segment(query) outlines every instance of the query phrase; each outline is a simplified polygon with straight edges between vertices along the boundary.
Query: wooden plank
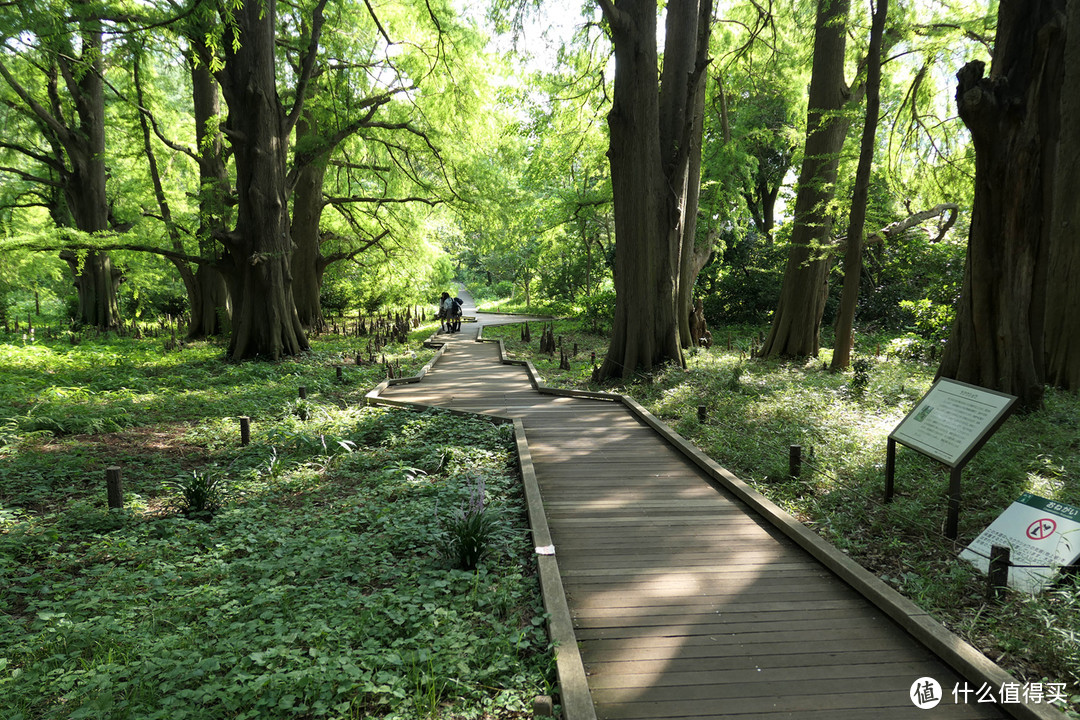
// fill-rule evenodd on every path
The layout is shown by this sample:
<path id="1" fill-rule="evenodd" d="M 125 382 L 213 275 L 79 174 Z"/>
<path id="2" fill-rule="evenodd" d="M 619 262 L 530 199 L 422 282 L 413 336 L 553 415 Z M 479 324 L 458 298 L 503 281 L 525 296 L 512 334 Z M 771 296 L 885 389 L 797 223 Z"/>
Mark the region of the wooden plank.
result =
<path id="1" fill-rule="evenodd" d="M 647 685 L 636 687 L 593 689 L 593 699 L 597 704 L 650 703 L 662 703 L 670 707 L 689 701 L 711 700 L 740 701 L 757 698 L 772 702 L 777 696 L 778 685 L 775 680 L 748 679 L 742 682 L 709 682 L 675 686 L 661 686 Z M 783 694 L 798 696 L 805 704 L 801 707 L 821 707 L 819 697 L 825 695 L 843 696 L 852 693 L 881 694 L 884 701 L 893 706 L 911 706 L 908 691 L 912 681 L 919 676 L 900 676 L 891 674 L 868 676 L 823 677 L 800 680 L 791 678 L 782 680 Z"/>
<path id="2" fill-rule="evenodd" d="M 879 623 L 862 623 L 843 626 L 831 621 L 825 623 L 808 620 L 805 624 L 811 626 L 800 629 L 797 623 L 777 623 L 772 628 L 770 623 L 730 624 L 718 623 L 697 625 L 679 620 L 667 624 L 639 625 L 627 627 L 575 628 L 579 641 L 628 639 L 640 637 L 642 633 L 651 632 L 653 638 L 672 638 L 683 641 L 700 639 L 713 649 L 708 655 L 724 655 L 723 649 L 730 644 L 741 646 L 751 643 L 763 652 L 782 652 L 779 648 L 803 647 L 825 640 L 849 639 L 858 640 L 870 638 L 893 641 L 901 636 L 890 629 L 883 629 Z M 697 644 L 691 652 L 698 653 L 703 646 Z"/>
<path id="3" fill-rule="evenodd" d="M 726 632 L 736 632 L 738 628 L 768 627 L 778 629 L 785 625 L 800 628 L 810 628 L 812 624 L 820 623 L 822 628 L 850 627 L 846 620 L 879 624 L 885 619 L 881 614 L 862 607 L 850 605 L 824 609 L 805 603 L 801 608 L 764 612 L 748 612 L 732 613 L 722 609 L 704 610 L 699 607 L 677 606 L 666 606 L 663 612 L 653 612 L 651 608 L 621 609 L 600 613 L 589 613 L 573 612 L 575 626 L 582 629 L 593 628 L 670 626 L 676 622 L 687 624 L 723 624 Z"/>
<path id="4" fill-rule="evenodd" d="M 896 711 L 898 717 L 912 717 L 915 710 L 906 692 L 844 692 L 838 689 L 835 693 L 809 696 L 777 695 L 771 698 L 757 697 L 738 699 L 725 699 L 721 704 L 714 700 L 699 700 L 598 704 L 597 717 L 607 720 L 661 720 L 667 718 L 714 718 L 739 716 L 767 709 L 769 713 L 792 713 L 794 717 L 803 718 L 806 711 L 824 711 L 850 710 L 863 712 L 863 718 L 877 717 L 882 710 Z M 953 710 L 956 706 L 945 704 L 935 708 L 934 717 L 970 717 L 969 713 L 986 713 L 975 717 L 1002 717 L 993 710 L 972 709 L 970 705 Z M 723 714 L 716 713 L 720 704 L 723 708 Z M 942 713 L 935 712 L 942 707 Z"/>
<path id="5" fill-rule="evenodd" d="M 724 657 L 765 657 L 790 654 L 801 655 L 809 651 L 839 653 L 867 650 L 882 650 L 882 640 L 896 640 L 903 635 L 892 627 L 886 626 L 872 630 L 845 637 L 815 635 L 813 645 L 780 636 L 756 638 L 753 646 L 742 642 L 740 638 L 719 633 L 702 635 L 673 635 L 656 628 L 641 629 L 636 637 L 616 638 L 600 638 L 583 644 L 582 652 L 587 664 L 602 662 L 654 660 L 697 659 Z"/>
<path id="6" fill-rule="evenodd" d="M 604 617 L 620 617 L 628 611 L 644 609 L 655 616 L 688 612 L 721 611 L 726 615 L 745 614 L 754 615 L 778 612 L 804 611 L 817 609 L 824 612 L 835 611 L 850 613 L 865 610 L 865 604 L 860 599 L 851 597 L 829 600 L 810 600 L 798 599 L 761 603 L 729 603 L 723 598 L 694 596 L 685 598 L 631 598 L 615 604 L 598 604 L 591 606 L 576 606 L 573 615 L 581 618 Z"/>
<path id="7" fill-rule="evenodd" d="M 847 662 L 833 665 L 810 662 L 792 667 L 740 667 L 722 671 L 711 671 L 691 670 L 673 673 L 646 672 L 642 673 L 600 672 L 592 674 L 589 681 L 593 691 L 648 687 L 674 687 L 714 683 L 719 684 L 766 683 L 775 686 L 794 681 L 837 680 L 853 678 L 904 677 L 918 678 L 926 666 L 922 659 L 890 660 L 878 660 L 876 654 L 866 653 L 866 662 Z"/>
<path id="8" fill-rule="evenodd" d="M 643 579 L 649 576 L 663 576 L 682 575 L 688 572 L 700 572 L 732 581 L 751 581 L 756 578 L 781 580 L 790 583 L 797 582 L 816 577 L 829 577 L 821 568 L 796 557 L 779 553 L 748 553 L 705 555 L 625 555 L 566 551 L 564 547 L 558 554 L 574 569 L 564 571 L 564 578 L 595 578 L 597 582 L 623 582 L 628 578 Z"/>

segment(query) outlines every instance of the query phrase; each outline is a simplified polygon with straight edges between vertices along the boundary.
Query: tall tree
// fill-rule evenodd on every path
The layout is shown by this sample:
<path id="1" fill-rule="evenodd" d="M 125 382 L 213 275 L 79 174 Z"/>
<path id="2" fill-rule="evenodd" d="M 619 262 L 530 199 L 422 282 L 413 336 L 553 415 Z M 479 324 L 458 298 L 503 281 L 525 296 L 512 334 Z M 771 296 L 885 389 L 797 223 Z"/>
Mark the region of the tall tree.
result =
<path id="1" fill-rule="evenodd" d="M 626 376 L 670 362 L 683 363 L 679 317 L 680 272 L 685 254 L 693 252 L 699 184 L 701 121 L 708 42 L 712 9 L 711 0 L 677 0 L 667 5 L 664 64 L 658 81 L 656 0 L 598 0 L 610 29 L 615 59 L 614 92 L 609 119 L 611 168 L 616 232 L 615 267 L 616 304 L 612 340 L 599 373 L 600 379 Z"/>
<path id="2" fill-rule="evenodd" d="M 1050 232 L 1049 276 L 1047 280 L 1045 333 L 1047 362 L 1047 382 L 1072 391 L 1080 390 L 1080 268 L 1080 204 L 1075 199 L 1076 188 L 1080 186 L 1080 132 L 1080 94 L 1073 92 L 1061 92 L 1061 134 L 1058 149 Z M 1080 2 L 1069 2 L 1066 11 L 1063 88 L 1080 88 Z"/>
<path id="3" fill-rule="evenodd" d="M 834 197 L 840 155 L 850 121 L 843 111 L 850 97 L 850 91 L 845 81 L 844 66 L 849 0 L 818 0 L 816 17 L 812 75 L 809 89 L 807 133 L 803 163 L 798 182 L 790 247 L 781 293 L 769 333 L 761 352 L 764 357 L 795 357 L 816 356 L 819 349 L 820 326 L 827 294 L 828 250 L 833 221 L 829 206 Z"/>
<path id="4" fill-rule="evenodd" d="M 1041 408 L 1046 377 L 1044 337 L 1051 228 L 1049 219 L 1054 217 L 1054 185 L 1061 125 L 1065 0 L 1001 0 L 991 73 L 986 77 L 984 62 L 972 61 L 959 70 L 956 96 L 959 114 L 970 131 L 976 152 L 975 194 L 961 296 L 957 316 L 937 374 L 952 378 L 1017 395 L 1022 409 Z"/>
<path id="5" fill-rule="evenodd" d="M 231 327 L 232 303 L 224 274 L 220 248 L 217 238 L 223 234 L 231 219 L 231 185 L 225 154 L 225 144 L 219 121 L 222 112 L 220 87 L 208 64 L 210 56 L 206 43 L 205 22 L 194 17 L 182 30 L 194 51 L 188 53 L 187 61 L 191 74 L 193 120 L 195 124 L 196 150 L 193 155 L 199 169 L 197 245 L 199 257 L 208 261 L 198 263 L 194 275 L 193 292 L 190 296 L 191 316 L 189 335 L 196 338 L 227 333 Z"/>
<path id="6" fill-rule="evenodd" d="M 25 82 L 9 64 L 9 59 L 0 60 L 0 73 L 14 94 L 20 110 L 36 123 L 50 150 L 24 145 L 6 144 L 9 148 L 40 164 L 43 174 L 35 179 L 58 190 L 64 202 L 51 208 L 58 225 L 71 225 L 85 233 L 98 233 L 109 229 L 109 201 L 106 193 L 104 72 L 106 51 L 101 8 L 85 0 L 75 0 L 54 12 L 23 3 L 6 5 L 4 13 L 18 13 L 4 24 L 4 43 L 11 54 L 27 61 L 28 72 L 39 72 L 44 76 Z M 116 293 L 121 274 L 106 253 L 91 251 L 83 253 L 65 252 L 62 256 L 72 269 L 78 294 L 77 322 L 102 328 L 115 328 L 120 322 Z"/>
<path id="7" fill-rule="evenodd" d="M 850 211 L 844 263 L 844 276 L 841 303 L 837 320 L 835 347 L 830 369 L 834 372 L 846 369 L 850 363 L 854 320 L 861 280 L 862 266 L 863 239 L 869 195 L 871 174 L 875 150 L 876 131 L 880 107 L 880 99 L 882 42 L 888 10 L 888 0 L 877 0 L 877 5 L 872 14 L 872 24 L 868 51 L 866 84 L 867 100 L 859 159 Z"/>
<path id="8" fill-rule="evenodd" d="M 229 110 L 224 132 L 232 144 L 236 168 L 237 218 L 235 227 L 222 237 L 231 266 L 229 278 L 234 309 L 233 328 L 228 353 L 234 360 L 258 356 L 275 359 L 307 350 L 308 342 L 296 310 L 292 287 L 291 260 L 293 245 L 288 207 L 287 156 L 289 138 L 300 115 L 318 50 L 326 0 L 319 0 L 313 9 L 310 36 L 297 81 L 292 109 L 286 110 L 278 94 L 275 49 L 277 26 L 276 0 L 245 0 L 240 8 L 223 11 L 225 26 L 223 41 L 224 66 L 217 74 Z"/>

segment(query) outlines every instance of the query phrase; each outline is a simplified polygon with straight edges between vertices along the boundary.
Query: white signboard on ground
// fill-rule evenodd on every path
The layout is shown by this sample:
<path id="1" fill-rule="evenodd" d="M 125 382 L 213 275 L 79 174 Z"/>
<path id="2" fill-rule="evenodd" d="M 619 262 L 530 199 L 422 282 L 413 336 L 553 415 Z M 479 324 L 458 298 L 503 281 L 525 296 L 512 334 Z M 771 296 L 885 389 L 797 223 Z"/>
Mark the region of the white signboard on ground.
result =
<path id="1" fill-rule="evenodd" d="M 984 572 L 988 572 L 992 544 L 1011 548 L 1010 562 L 1014 566 L 1033 566 L 1009 568 L 1009 587 L 1034 593 L 1038 592 L 1051 582 L 1059 567 L 1074 564 L 1080 559 L 1080 508 L 1050 500 L 1026 492 L 1007 509 L 961 553 L 960 557 L 970 562 Z"/>
<path id="2" fill-rule="evenodd" d="M 890 437 L 907 446 L 953 467 L 963 462 L 1008 410 L 1016 397 L 950 379 L 941 378 L 896 428 Z"/>

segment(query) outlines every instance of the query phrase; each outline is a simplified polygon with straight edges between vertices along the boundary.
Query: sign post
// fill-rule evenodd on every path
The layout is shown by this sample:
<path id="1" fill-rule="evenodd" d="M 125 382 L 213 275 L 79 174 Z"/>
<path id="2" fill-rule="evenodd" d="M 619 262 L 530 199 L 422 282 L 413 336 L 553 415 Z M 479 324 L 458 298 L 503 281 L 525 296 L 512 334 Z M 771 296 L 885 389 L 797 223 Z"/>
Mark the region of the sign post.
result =
<path id="1" fill-rule="evenodd" d="M 889 435 L 887 445 L 885 502 L 891 502 L 894 492 L 896 444 L 899 443 L 951 467 L 946 536 L 953 540 L 957 537 L 961 489 L 961 473 L 963 468 L 1007 418 L 1017 398 L 1010 395 L 946 378 L 939 378 L 923 398 Z"/>

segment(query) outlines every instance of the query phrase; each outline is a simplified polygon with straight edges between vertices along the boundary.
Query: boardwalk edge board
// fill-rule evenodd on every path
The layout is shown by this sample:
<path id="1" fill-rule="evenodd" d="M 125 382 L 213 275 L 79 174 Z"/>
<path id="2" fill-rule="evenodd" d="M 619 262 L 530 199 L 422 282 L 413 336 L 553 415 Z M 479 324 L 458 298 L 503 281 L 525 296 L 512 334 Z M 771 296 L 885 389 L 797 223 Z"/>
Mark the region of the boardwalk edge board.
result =
<path id="1" fill-rule="evenodd" d="M 562 709 L 563 720 L 596 720 L 595 709 L 581 656 L 556 557 L 552 555 L 537 554 L 536 558 L 543 604 L 548 616 L 548 632 L 554 648 Z M 455 415 L 481 417 L 500 424 L 513 423 L 518 460 L 523 482 L 530 525 L 535 547 L 550 546 L 552 542 L 522 420 L 484 413 L 476 413 L 442 408 Z M 420 382 L 434 364 L 442 357 L 447 345 L 436 341 L 433 334 L 423 345 L 430 347 L 440 346 L 435 355 L 416 376 L 385 380 L 364 396 L 368 406 L 386 406 L 419 411 L 430 410 L 433 406 L 389 399 L 379 396 L 388 386 Z"/>
<path id="2" fill-rule="evenodd" d="M 895 621 L 906 631 L 967 680 L 977 684 L 986 683 L 997 689 L 1007 683 L 1018 684 L 1016 678 L 936 620 L 928 613 L 833 546 L 763 495 L 710 458 L 632 398 L 623 394 L 548 387 L 531 361 L 508 358 L 502 339 L 488 340 L 483 338 L 481 327 L 477 342 L 498 342 L 500 359 L 503 364 L 524 366 L 535 389 L 545 394 L 620 402 L 678 449 L 709 475 L 715 485 L 732 493 Z M 1030 705 L 1011 703 L 997 706 L 1005 713 L 1019 720 L 1067 720 L 1066 715 L 1047 704 Z"/>

